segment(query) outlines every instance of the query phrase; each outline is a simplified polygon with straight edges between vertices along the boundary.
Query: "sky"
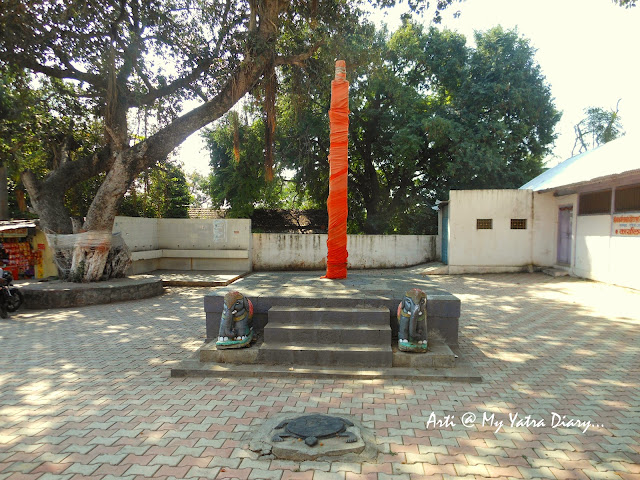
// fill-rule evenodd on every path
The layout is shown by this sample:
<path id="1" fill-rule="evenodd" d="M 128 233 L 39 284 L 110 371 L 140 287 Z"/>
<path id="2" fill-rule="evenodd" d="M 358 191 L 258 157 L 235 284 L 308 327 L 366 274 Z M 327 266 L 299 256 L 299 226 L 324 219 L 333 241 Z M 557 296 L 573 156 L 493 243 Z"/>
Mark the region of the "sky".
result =
<path id="1" fill-rule="evenodd" d="M 619 114 L 625 133 L 640 137 L 640 62 L 637 57 L 640 44 L 640 6 L 628 9 L 617 6 L 610 0 L 467 0 L 462 3 L 453 5 L 443 16 L 442 26 L 466 35 L 468 45 L 472 44 L 474 31 L 485 31 L 499 24 L 506 29 L 517 29 L 519 33 L 528 39 L 536 50 L 536 59 L 550 86 L 556 108 L 564 114 L 556 127 L 557 138 L 552 154 L 546 160 L 547 166 L 553 166 L 571 156 L 575 138 L 574 127 L 584 116 L 584 109 L 592 106 L 615 110 L 619 99 Z M 199 134 L 195 132 L 181 147 L 177 157 L 184 165 L 186 172 L 209 173 L 208 156 Z M 400 15 L 407 9 L 402 5 L 386 13 L 373 12 L 370 17 L 379 27 L 384 21 L 392 32 L 400 25 Z M 431 16 L 427 13 L 422 22 L 427 24 Z M 457 19 L 453 15 L 457 10 L 461 13 Z"/>

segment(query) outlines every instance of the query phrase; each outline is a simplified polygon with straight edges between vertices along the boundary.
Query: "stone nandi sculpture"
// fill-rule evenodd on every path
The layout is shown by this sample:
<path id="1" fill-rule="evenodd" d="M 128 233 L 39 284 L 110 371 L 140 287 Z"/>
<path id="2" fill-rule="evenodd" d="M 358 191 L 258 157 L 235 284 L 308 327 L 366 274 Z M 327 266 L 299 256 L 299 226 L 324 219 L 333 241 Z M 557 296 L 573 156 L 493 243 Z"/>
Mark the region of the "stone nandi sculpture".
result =
<path id="1" fill-rule="evenodd" d="M 426 294 L 422 290 L 415 288 L 407 291 L 398 307 L 397 315 L 398 321 L 398 347 L 400 351 L 411 352 L 427 352 L 427 316 L 426 309 L 427 305 Z"/>
<path id="2" fill-rule="evenodd" d="M 242 294 L 236 291 L 232 291 L 225 294 L 218 339 L 216 343 L 216 348 L 221 349 L 240 348 L 249 346 L 254 337 L 252 321 L 253 313 L 253 306 L 250 300 Z"/>

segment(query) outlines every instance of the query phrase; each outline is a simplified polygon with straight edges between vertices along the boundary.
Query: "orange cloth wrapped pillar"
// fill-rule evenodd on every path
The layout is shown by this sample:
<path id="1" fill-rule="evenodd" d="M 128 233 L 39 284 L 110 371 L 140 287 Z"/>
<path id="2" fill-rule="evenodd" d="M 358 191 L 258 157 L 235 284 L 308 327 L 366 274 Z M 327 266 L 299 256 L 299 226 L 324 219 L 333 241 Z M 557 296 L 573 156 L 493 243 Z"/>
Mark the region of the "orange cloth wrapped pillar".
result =
<path id="1" fill-rule="evenodd" d="M 327 245 L 328 249 L 326 278 L 335 279 L 342 279 L 347 277 L 347 217 L 348 211 L 347 196 L 348 174 L 348 144 L 349 106 L 348 97 L 349 83 L 346 79 L 346 65 L 344 60 L 337 60 L 335 67 L 335 78 L 331 84 L 331 104 L 329 113 L 330 125 L 330 150 L 329 157 L 330 169 L 329 196 L 327 201 L 329 222 Z"/>

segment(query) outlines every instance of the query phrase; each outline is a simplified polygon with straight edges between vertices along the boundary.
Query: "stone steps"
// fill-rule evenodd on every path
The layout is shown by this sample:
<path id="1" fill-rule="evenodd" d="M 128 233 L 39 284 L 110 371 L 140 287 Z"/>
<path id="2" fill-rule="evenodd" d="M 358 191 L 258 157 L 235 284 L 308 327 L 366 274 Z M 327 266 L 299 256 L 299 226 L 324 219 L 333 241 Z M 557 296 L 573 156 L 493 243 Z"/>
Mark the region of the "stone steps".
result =
<path id="1" fill-rule="evenodd" d="M 320 344 L 371 344 L 382 345 L 390 338 L 391 330 L 390 325 L 352 325 L 328 324 L 322 325 L 318 324 L 298 323 L 285 325 L 269 323 L 264 328 L 264 341 L 268 343 L 303 344 L 309 343 Z"/>
<path id="2" fill-rule="evenodd" d="M 346 307 L 319 307 L 297 306 L 278 306 L 274 305 L 268 311 L 268 321 L 272 324 L 282 324 L 286 325 L 303 323 L 306 324 L 325 325 L 329 324 L 350 325 L 348 326 L 362 324 L 388 326 L 390 314 L 388 308 L 357 306 L 352 308 Z"/>
<path id="3" fill-rule="evenodd" d="M 356 307 L 351 308 L 321 307 L 302 307 L 272 306 L 268 312 L 268 322 L 264 330 L 264 342 L 260 347 L 258 357 L 261 362 L 272 365 L 315 366 L 339 366 L 343 368 L 352 368 L 391 367 L 393 360 L 391 345 L 390 311 L 386 308 Z"/>
<path id="4" fill-rule="evenodd" d="M 258 357 L 263 363 L 271 365 L 322 366 L 361 367 L 392 367 L 393 355 L 390 344 L 383 346 L 379 345 L 319 344 L 308 343 L 295 345 L 280 343 L 273 344 L 264 342 L 260 348 Z"/>
<path id="5" fill-rule="evenodd" d="M 430 341 L 429 350 L 426 354 L 412 354 L 399 351 L 392 346 L 392 367 L 352 367 L 340 365 L 328 366 L 315 365 L 265 364 L 260 357 L 260 340 L 255 348 L 223 350 L 217 350 L 213 342 L 203 345 L 194 358 L 172 364 L 171 377 L 206 377 L 237 378 L 241 377 L 268 378 L 274 377 L 346 379 L 404 379 L 421 380 L 478 382 L 483 381 L 471 364 L 458 357 L 459 349 L 454 350 L 438 340 Z"/>
<path id="6" fill-rule="evenodd" d="M 559 277 L 568 276 L 571 274 L 566 269 L 557 267 L 553 267 L 545 269 L 541 270 L 547 275 L 554 277 Z"/>

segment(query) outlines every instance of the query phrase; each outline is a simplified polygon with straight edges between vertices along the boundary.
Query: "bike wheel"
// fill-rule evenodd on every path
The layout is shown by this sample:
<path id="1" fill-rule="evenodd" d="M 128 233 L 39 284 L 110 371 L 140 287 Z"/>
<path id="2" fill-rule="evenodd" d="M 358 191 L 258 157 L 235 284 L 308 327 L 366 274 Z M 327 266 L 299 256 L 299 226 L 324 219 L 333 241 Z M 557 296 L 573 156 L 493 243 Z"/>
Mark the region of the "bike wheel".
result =
<path id="1" fill-rule="evenodd" d="M 0 300 L 0 318 L 4 319 L 8 318 L 8 313 L 6 307 L 6 306 L 3 301 L 2 303 Z"/>
<path id="2" fill-rule="evenodd" d="M 20 289 L 15 287 L 11 287 L 10 292 L 11 296 L 7 296 L 6 309 L 9 312 L 14 312 L 18 310 L 24 301 L 24 296 Z"/>

